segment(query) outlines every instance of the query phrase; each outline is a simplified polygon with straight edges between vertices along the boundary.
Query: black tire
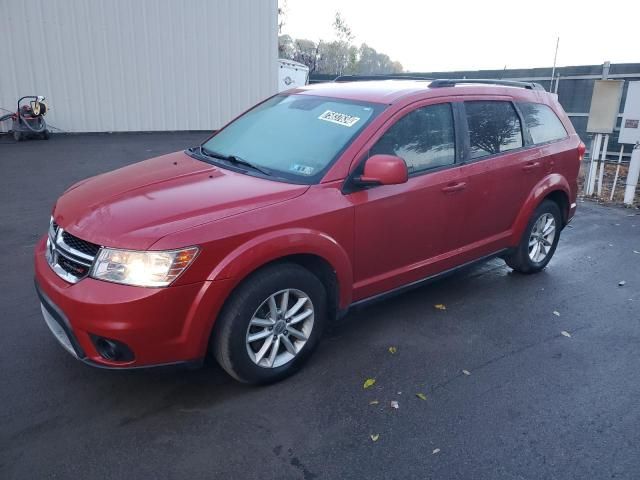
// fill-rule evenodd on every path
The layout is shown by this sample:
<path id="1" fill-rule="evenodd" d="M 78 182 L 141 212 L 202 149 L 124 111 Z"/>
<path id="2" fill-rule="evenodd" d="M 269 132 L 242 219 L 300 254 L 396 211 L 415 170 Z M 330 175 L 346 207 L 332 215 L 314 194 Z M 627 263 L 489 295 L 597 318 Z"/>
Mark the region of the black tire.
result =
<path id="1" fill-rule="evenodd" d="M 321 281 L 308 270 L 296 264 L 288 263 L 278 263 L 263 268 L 254 273 L 237 288 L 229 298 L 215 324 L 210 342 L 210 349 L 222 368 L 240 382 L 254 384 L 266 384 L 281 380 L 295 373 L 311 354 L 318 344 L 327 321 L 327 294 Z M 293 359 L 278 367 L 271 368 L 257 365 L 249 354 L 246 341 L 250 321 L 256 311 L 270 295 L 285 289 L 296 289 L 306 293 L 313 305 L 313 325 L 306 342 Z"/>
<path id="2" fill-rule="evenodd" d="M 553 256 L 558 245 L 562 223 L 562 215 L 560 209 L 556 203 L 550 200 L 544 200 L 536 209 L 532 215 L 519 244 L 513 252 L 504 258 L 507 265 L 517 272 L 528 274 L 536 273 L 544 269 Z M 555 223 L 555 233 L 553 241 L 544 258 L 539 261 L 534 261 L 529 254 L 529 244 L 534 227 L 539 219 L 544 215 L 549 214 L 553 216 Z"/>
<path id="3" fill-rule="evenodd" d="M 45 129 L 42 133 L 42 138 L 45 140 L 49 140 L 50 136 L 50 133 L 48 129 Z"/>

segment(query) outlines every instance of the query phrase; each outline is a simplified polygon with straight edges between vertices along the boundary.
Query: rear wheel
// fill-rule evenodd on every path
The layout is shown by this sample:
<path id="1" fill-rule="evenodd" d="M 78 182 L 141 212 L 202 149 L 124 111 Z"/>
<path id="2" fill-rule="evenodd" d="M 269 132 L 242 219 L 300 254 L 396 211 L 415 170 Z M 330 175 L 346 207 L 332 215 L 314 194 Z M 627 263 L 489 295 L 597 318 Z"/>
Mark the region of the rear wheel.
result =
<path id="1" fill-rule="evenodd" d="M 243 383 L 262 384 L 278 381 L 296 372 L 318 344 L 327 319 L 326 292 L 320 280 L 308 270 L 296 264 L 284 263 L 269 266 L 255 273 L 232 294 L 216 323 L 211 341 L 211 350 L 222 367 L 232 376 Z"/>
<path id="2" fill-rule="evenodd" d="M 535 210 L 526 228 L 520 243 L 514 252 L 505 258 L 507 265 L 520 273 L 537 273 L 546 267 L 555 252 L 559 239 L 561 224 L 561 213 L 557 204 L 550 200 L 545 200 Z"/>

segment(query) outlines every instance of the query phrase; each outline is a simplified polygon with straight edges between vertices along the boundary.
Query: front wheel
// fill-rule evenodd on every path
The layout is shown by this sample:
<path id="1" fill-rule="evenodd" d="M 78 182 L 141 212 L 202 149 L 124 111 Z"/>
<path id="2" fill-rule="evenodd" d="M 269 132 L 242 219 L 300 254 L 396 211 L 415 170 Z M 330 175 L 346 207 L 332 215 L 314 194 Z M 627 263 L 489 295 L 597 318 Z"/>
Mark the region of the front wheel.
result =
<path id="1" fill-rule="evenodd" d="M 562 217 L 558 205 L 553 201 L 545 200 L 535 210 L 526 228 L 520 243 L 514 252 L 505 258 L 507 265 L 520 273 L 535 273 L 544 269 L 551 259 L 556 249 L 559 239 Z"/>
<path id="2" fill-rule="evenodd" d="M 244 383 L 261 384 L 274 382 L 289 376 L 299 369 L 317 345 L 327 320 L 327 296 L 323 285 L 318 278 L 305 268 L 295 264 L 282 263 L 266 267 L 249 277 L 230 297 L 215 325 L 210 347 L 218 362 L 231 376 Z"/>

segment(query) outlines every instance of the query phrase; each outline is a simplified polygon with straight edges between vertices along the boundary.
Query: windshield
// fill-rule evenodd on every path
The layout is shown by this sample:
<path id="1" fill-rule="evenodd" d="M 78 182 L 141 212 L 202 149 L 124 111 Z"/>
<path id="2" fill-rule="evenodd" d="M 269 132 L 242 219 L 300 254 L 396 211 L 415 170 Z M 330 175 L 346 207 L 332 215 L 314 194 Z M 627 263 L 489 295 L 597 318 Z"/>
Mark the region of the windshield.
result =
<path id="1" fill-rule="evenodd" d="M 238 118 L 202 145 L 204 151 L 222 157 L 235 157 L 270 172 L 274 177 L 306 184 L 317 183 L 329 167 L 369 121 L 373 119 L 383 107 L 382 105 L 307 95 L 274 96 Z"/>

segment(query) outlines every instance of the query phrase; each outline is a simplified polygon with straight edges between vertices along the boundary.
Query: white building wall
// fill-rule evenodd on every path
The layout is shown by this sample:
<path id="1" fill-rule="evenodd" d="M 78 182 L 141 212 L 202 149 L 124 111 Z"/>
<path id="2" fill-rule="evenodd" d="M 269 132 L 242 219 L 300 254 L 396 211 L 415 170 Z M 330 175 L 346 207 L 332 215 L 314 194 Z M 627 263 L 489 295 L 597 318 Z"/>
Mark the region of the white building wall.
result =
<path id="1" fill-rule="evenodd" d="M 277 91 L 277 0 L 0 0 L 0 108 L 14 110 L 16 100 L 23 95 L 45 95 L 51 109 L 46 118 L 48 123 L 65 131 L 76 132 L 208 130 L 217 128 L 258 101 Z M 0 128 L 8 129 L 7 121 Z"/>

